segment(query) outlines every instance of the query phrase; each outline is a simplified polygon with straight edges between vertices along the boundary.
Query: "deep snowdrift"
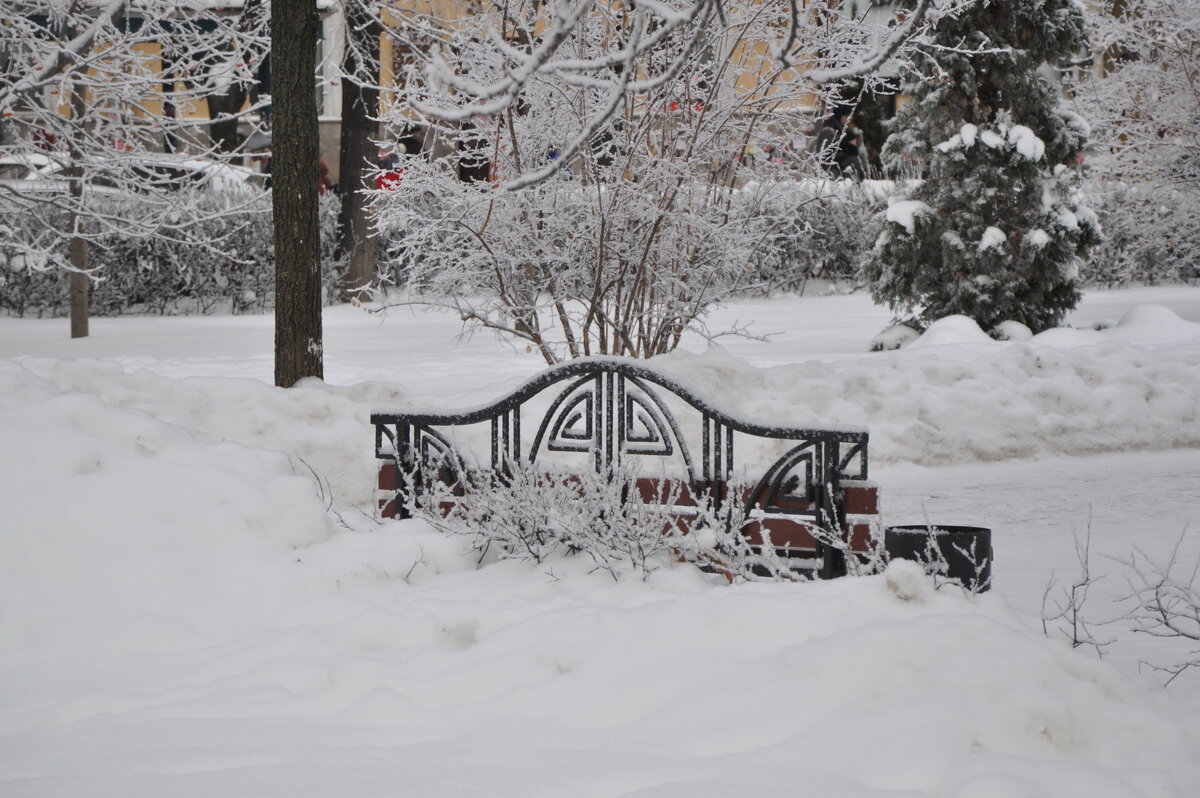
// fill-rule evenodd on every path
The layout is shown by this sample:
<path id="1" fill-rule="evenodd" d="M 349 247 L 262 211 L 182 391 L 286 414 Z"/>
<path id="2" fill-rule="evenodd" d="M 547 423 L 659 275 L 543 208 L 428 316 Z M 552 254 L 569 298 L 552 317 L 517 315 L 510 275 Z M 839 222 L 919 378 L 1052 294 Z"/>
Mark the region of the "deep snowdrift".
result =
<path id="1" fill-rule="evenodd" d="M 286 392 L 246 378 L 171 378 L 106 360 L 0 360 L 0 507 L 0 794 L 16 796 L 523 796 L 935 795 L 961 798 L 1191 796 L 1200 780 L 1199 729 L 1142 681 L 1041 634 L 1036 619 L 1013 611 L 1004 586 L 974 601 L 901 566 L 882 576 L 806 585 L 734 584 L 666 563 L 650 579 L 615 582 L 578 561 L 475 567 L 456 543 L 417 523 L 373 520 L 369 410 L 409 402 L 414 390 L 376 381 L 342 387 L 311 383 Z M 894 467 L 1200 446 L 1200 326 L 1162 310 L 1141 309 L 1104 331 L 1057 330 L 1022 343 L 991 343 L 952 319 L 903 352 L 759 369 L 722 351 L 666 357 L 659 364 L 702 390 L 720 389 L 741 416 L 870 425 L 873 461 Z M 426 402 L 435 386 L 415 389 Z"/>
<path id="2" fill-rule="evenodd" d="M 1067 329 L 1050 330 L 1023 342 L 995 342 L 964 316 L 942 319 L 902 350 L 870 358 L 758 368 L 715 349 L 700 355 L 678 353 L 654 362 L 707 395 L 726 397 L 740 415 L 763 419 L 792 419 L 797 423 L 866 424 L 871 432 L 871 455 L 874 462 L 931 465 L 1200 445 L 1200 323 L 1186 321 L 1162 306 L 1138 306 L 1110 328 L 1098 331 Z M 1150 344 L 1168 345 L 1164 353 L 1146 347 Z"/>

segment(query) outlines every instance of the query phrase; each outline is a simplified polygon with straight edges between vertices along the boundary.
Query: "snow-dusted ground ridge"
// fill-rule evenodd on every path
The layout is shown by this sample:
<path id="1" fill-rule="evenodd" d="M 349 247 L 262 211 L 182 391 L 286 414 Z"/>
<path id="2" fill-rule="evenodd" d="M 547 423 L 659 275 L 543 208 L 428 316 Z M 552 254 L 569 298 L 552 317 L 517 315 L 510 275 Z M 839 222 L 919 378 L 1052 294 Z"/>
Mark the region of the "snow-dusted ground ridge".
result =
<path id="1" fill-rule="evenodd" d="M 822 363 L 809 362 L 763 369 L 730 357 L 724 350 L 711 350 L 701 355 L 675 354 L 658 361 L 705 392 L 738 403 L 743 416 L 773 419 L 795 417 L 833 424 L 865 423 L 871 429 L 871 458 L 876 462 L 933 465 L 1134 450 L 1200 446 L 1200 358 L 1173 350 L 1162 354 L 1144 344 L 1200 340 L 1200 323 L 1187 321 L 1163 306 L 1138 306 L 1110 328 L 1098 331 L 1052 330 L 1022 342 L 994 342 L 970 320 L 959 316 L 941 320 L 901 352 L 867 359 Z"/>
<path id="2" fill-rule="evenodd" d="M 483 338 L 457 343 L 452 319 L 415 313 L 372 318 L 346 307 L 327 311 L 328 380 L 284 391 L 270 387 L 270 319 L 94 319 L 91 339 L 69 342 L 64 322 L 0 319 L 0 796 L 597 796 L 911 795 L 962 798 L 1192 796 L 1200 782 L 1200 677 L 1186 672 L 1165 691 L 1139 660 L 1179 661 L 1190 649 L 1133 637 L 1119 624 L 1102 628 L 1114 641 L 1104 661 L 1040 630 L 1041 595 L 1051 577 L 1069 582 L 1077 570 L 1072 534 L 1092 533 L 1095 570 L 1109 574 L 1092 595 L 1096 617 L 1114 615 L 1122 586 L 1111 560 L 1135 545 L 1164 554 L 1183 533 L 1183 556 L 1200 554 L 1200 288 L 1172 287 L 1089 294 L 1068 329 L 996 344 L 963 319 L 947 319 L 900 352 L 866 353 L 888 316 L 861 295 L 746 301 L 713 321 L 756 317 L 773 342 L 738 341 L 658 359 L 657 366 L 750 419 L 868 425 L 886 522 L 980 523 L 994 528 L 996 589 L 973 600 L 900 566 L 881 576 L 802 585 L 732 584 L 665 561 L 650 578 L 615 581 L 581 561 L 475 563 L 458 542 L 415 522 L 378 522 L 373 516 L 372 409 L 407 406 L 469 407 L 496 399 L 540 369 L 537 361 Z"/>

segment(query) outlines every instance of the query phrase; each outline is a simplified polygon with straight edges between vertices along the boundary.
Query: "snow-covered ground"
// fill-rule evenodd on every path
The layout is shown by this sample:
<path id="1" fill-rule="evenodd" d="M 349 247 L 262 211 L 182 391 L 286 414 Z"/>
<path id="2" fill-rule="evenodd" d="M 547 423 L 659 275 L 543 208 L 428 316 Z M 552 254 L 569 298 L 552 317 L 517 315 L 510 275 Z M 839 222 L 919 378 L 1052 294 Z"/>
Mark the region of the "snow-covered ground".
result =
<path id="1" fill-rule="evenodd" d="M 1051 577 L 1066 585 L 1078 572 L 1074 540 L 1090 533 L 1097 588 L 1089 608 L 1095 619 L 1118 615 L 1121 568 L 1105 556 L 1166 555 L 1181 536 L 1183 560 L 1200 557 L 1200 287 L 1164 287 L 1089 293 L 1067 328 L 1018 343 L 993 343 L 962 320 L 946 320 L 905 351 L 867 353 L 889 314 L 860 295 L 749 300 L 716 314 L 713 329 L 751 320 L 770 342 L 729 339 L 717 350 L 696 341 L 658 364 L 743 415 L 771 421 L 849 423 L 871 428 L 872 477 L 882 484 L 885 522 L 973 523 L 994 529 L 996 589 L 973 600 L 900 567 L 886 575 L 803 585 L 735 584 L 669 564 L 648 578 L 616 582 L 576 561 L 474 565 L 455 542 L 419 523 L 374 520 L 371 409 L 409 405 L 470 406 L 496 397 L 541 369 L 539 360 L 483 336 L 460 342 L 454 319 L 404 309 L 371 315 L 345 306 L 326 311 L 326 383 L 273 389 L 269 317 L 93 319 L 90 339 L 69 341 L 64 320 L 0 320 L 0 796 L 426 796 L 667 797 L 798 795 L 984 798 L 1200 795 L 1200 673 L 1186 672 L 1169 686 L 1138 662 L 1179 663 L 1196 647 L 1133 636 L 1120 622 L 1097 630 L 1114 641 L 1103 658 L 1041 633 L 1042 596 Z"/>

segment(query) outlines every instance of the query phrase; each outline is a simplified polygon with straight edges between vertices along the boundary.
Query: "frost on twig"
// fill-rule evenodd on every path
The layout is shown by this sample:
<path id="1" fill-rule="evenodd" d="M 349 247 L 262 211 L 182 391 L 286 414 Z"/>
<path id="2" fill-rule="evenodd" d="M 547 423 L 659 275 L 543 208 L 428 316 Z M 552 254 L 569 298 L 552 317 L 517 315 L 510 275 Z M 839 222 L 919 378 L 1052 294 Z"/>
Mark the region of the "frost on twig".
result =
<path id="1" fill-rule="evenodd" d="M 1042 631 L 1048 636 L 1054 630 L 1068 639 L 1075 648 L 1083 646 L 1094 648 L 1098 656 L 1103 656 L 1105 650 L 1115 642 L 1114 637 L 1102 637 L 1097 634 L 1097 627 L 1113 623 L 1114 619 L 1096 621 L 1092 619 L 1090 601 L 1093 588 L 1107 577 L 1094 575 L 1092 569 L 1091 544 L 1091 519 L 1089 515 L 1087 532 L 1082 536 L 1074 534 L 1074 548 L 1079 569 L 1078 573 L 1069 585 L 1060 585 L 1053 572 L 1042 594 Z"/>
<path id="2" fill-rule="evenodd" d="M 1186 527 L 1165 559 L 1157 559 L 1135 546 L 1127 558 L 1116 560 L 1123 566 L 1128 591 L 1117 600 L 1132 603 L 1126 616 L 1133 632 L 1157 638 L 1170 638 L 1200 642 L 1200 587 L 1197 583 L 1197 576 L 1200 571 L 1200 558 L 1191 564 L 1181 561 L 1180 549 L 1187 536 Z M 1200 647 L 1191 650 L 1185 659 L 1166 666 L 1153 665 L 1154 669 L 1169 673 L 1168 683 L 1190 667 L 1200 666 Z"/>
<path id="3" fill-rule="evenodd" d="M 740 505 L 716 503 L 701 496 L 697 506 L 682 513 L 676 505 L 681 489 L 677 481 L 660 482 L 655 502 L 643 502 L 636 472 L 624 470 L 609 474 L 556 472 L 530 467 L 511 467 L 506 473 L 442 467 L 440 473 L 410 474 L 409 484 L 422 484 L 421 490 L 407 497 L 408 509 L 444 533 L 463 537 L 480 562 L 513 559 L 542 563 L 565 556 L 588 558 L 596 570 L 617 577 L 648 574 L 673 562 L 688 562 L 735 580 L 758 578 L 796 579 L 802 578 L 773 553 L 769 543 L 756 552 L 741 532 L 746 520 Z"/>
<path id="4" fill-rule="evenodd" d="M 912 9 L 896 14 L 874 9 L 860 13 L 819 4 L 723 4 L 717 0 L 652 0 L 648 2 L 599 3 L 594 0 L 560 0 L 526 6 L 484 2 L 472 23 L 393 9 L 403 22 L 391 31 L 411 56 L 404 79 L 405 106 L 396 113 L 416 115 L 441 127 L 488 127 L 495 118 L 536 108 L 528 92 L 539 83 L 553 87 L 564 96 L 579 96 L 572 116 L 557 127 L 556 159 L 525 158 L 522 168 L 503 176 L 503 187 L 514 190 L 542 183 L 586 153 L 614 119 L 621 119 L 630 103 L 651 111 L 655 95 L 678 84 L 697 80 L 696 59 L 711 61 L 728 85 L 761 84 L 777 105 L 802 106 L 815 94 L 821 110 L 847 80 L 861 79 L 871 86 L 881 80 L 880 69 L 888 61 L 903 68 L 913 47 L 929 28 L 934 0 L 919 0 Z M 953 14 L 972 1 L 943 3 L 937 15 Z M 719 99 L 736 102 L 736 91 L 721 90 Z M 715 87 L 711 80 L 700 95 Z"/>
<path id="5" fill-rule="evenodd" d="M 246 185 L 247 173 L 227 164 L 246 154 L 222 138 L 230 127 L 261 125 L 260 111 L 268 102 L 262 98 L 225 103 L 237 110 L 219 110 L 232 89 L 255 86 L 255 73 L 268 51 L 265 4 L 250 0 L 233 13 L 193 4 L 138 3 L 134 13 L 125 2 L 38 3 L 27 0 L 3 0 L 0 16 L 0 114 L 6 158 L 32 172 L 0 185 L 0 218 L 19 219 L 33 233 L 0 247 L 0 258 L 16 256 L 18 267 L 31 269 L 59 267 L 90 274 L 95 270 L 79 262 L 69 263 L 60 251 L 63 240 L 100 245 L 115 231 L 127 239 L 166 239 L 216 251 L 229 248 L 211 237 L 212 222 L 270 210 L 263 193 Z"/>

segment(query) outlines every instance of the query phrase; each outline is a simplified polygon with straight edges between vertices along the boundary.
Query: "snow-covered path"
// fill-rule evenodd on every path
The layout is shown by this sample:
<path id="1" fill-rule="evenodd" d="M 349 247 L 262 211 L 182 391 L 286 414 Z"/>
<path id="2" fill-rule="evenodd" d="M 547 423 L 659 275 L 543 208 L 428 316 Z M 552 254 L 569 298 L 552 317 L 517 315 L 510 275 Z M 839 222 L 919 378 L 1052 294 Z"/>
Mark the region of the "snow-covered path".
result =
<path id="1" fill-rule="evenodd" d="M 1184 558 L 1200 557 L 1200 288 L 1166 287 L 1089 294 L 1073 323 L 1121 322 L 1102 333 L 1062 330 L 1025 345 L 982 342 L 961 324 L 940 329 L 941 345 L 870 355 L 865 346 L 888 318 L 862 295 L 749 301 L 718 313 L 713 329 L 754 317 L 772 342 L 728 340 L 722 350 L 674 354 L 661 362 L 700 387 L 723 391 L 738 413 L 868 424 L 886 522 L 974 523 L 994 528 L 996 590 L 974 601 L 909 573 L 808 585 L 729 585 L 678 566 L 618 584 L 572 560 L 541 567 L 507 562 L 476 569 L 457 544 L 416 522 L 375 523 L 366 512 L 373 498 L 369 410 L 404 403 L 462 406 L 492 398 L 540 369 L 539 361 L 483 337 L 456 344 L 457 323 L 447 317 L 393 310 L 385 320 L 343 307 L 326 311 L 328 385 L 272 388 L 269 318 L 97 318 L 90 340 L 67 341 L 65 321 L 0 320 L 0 796 L 537 796 L 579 798 L 799 795 L 975 798 L 1193 796 L 1200 781 L 1200 675 L 1185 672 L 1166 692 L 1137 661 L 1177 662 L 1190 648 L 1133 637 L 1118 624 L 1104 662 L 1041 634 L 1039 615 L 1048 578 L 1075 578 L 1074 537 L 1091 534 L 1094 569 L 1107 574 L 1093 597 L 1097 617 L 1114 614 L 1121 587 L 1115 562 L 1135 544 L 1163 555 L 1182 534 Z"/>

